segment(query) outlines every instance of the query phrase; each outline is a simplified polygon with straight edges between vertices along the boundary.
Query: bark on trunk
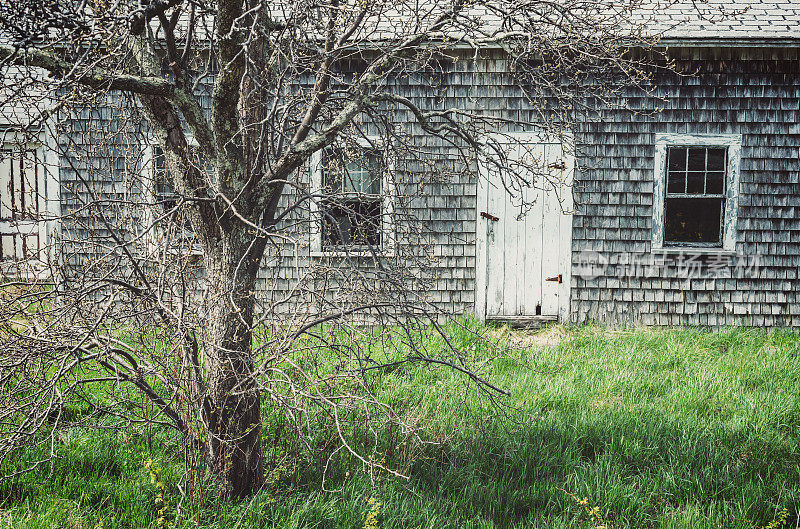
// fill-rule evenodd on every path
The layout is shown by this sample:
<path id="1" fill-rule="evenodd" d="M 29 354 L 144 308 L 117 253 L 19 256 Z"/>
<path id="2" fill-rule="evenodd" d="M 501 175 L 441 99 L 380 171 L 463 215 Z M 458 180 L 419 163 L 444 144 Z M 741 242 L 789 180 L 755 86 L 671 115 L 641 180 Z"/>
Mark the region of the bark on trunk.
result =
<path id="1" fill-rule="evenodd" d="M 256 382 L 253 378 L 254 364 L 252 349 L 252 330 L 254 307 L 253 292 L 257 267 L 240 261 L 248 252 L 227 248 L 221 251 L 208 253 L 207 271 L 211 289 L 209 300 L 210 343 L 205 346 L 205 363 L 208 380 L 209 407 L 207 420 L 208 450 L 210 469 L 221 481 L 227 494 L 236 497 L 245 497 L 258 492 L 263 483 L 263 465 L 261 447 L 261 421 L 260 398 Z"/>

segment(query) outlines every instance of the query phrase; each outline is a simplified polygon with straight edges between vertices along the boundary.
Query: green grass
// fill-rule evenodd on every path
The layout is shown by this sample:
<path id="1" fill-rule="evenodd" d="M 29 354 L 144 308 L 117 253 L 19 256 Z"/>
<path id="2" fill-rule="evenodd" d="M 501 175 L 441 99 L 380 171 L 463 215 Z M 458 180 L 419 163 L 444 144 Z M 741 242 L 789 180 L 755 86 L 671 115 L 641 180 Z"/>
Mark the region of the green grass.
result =
<path id="1" fill-rule="evenodd" d="M 474 392 L 462 406 L 464 377 L 446 369 L 400 368 L 383 374 L 377 382 L 379 394 L 429 426 L 428 437 L 442 443 L 424 447 L 394 446 L 387 433 L 384 444 L 386 460 L 409 471 L 409 481 L 380 477 L 373 483 L 350 458 L 335 458 L 327 485 L 342 490 L 326 493 L 320 484 L 319 462 L 300 460 L 296 468 L 286 470 L 270 490 L 243 504 L 219 502 L 207 491 L 203 509 L 185 504 L 177 526 L 210 528 L 257 527 L 361 528 L 370 496 L 379 500 L 378 523 L 383 528 L 597 527 L 587 510 L 596 506 L 607 527 L 702 528 L 764 527 L 783 509 L 789 510 L 787 528 L 800 523 L 800 334 L 734 329 L 714 333 L 694 330 L 611 332 L 595 326 L 547 331 L 564 335 L 559 343 L 516 349 L 492 363 L 492 382 L 513 392 L 507 402 L 519 408 L 505 415 L 496 413 Z M 71 431 L 60 447 L 57 462 L 0 487 L 0 528 L 95 527 L 101 518 L 105 527 L 156 527 L 155 489 L 144 463 L 151 458 L 162 468 L 170 512 L 174 515 L 183 463 L 173 457 L 175 442 L 166 432 L 153 429 L 148 432 Z M 469 333 L 451 325 L 451 337 L 458 345 L 488 355 Z M 266 420 L 265 441 L 274 438 L 277 423 Z M 268 459 L 280 457 L 280 446 L 270 449 Z M 493 333 L 507 341 L 507 331 Z M 431 337 L 431 348 L 443 345 Z M 575 499 L 588 498 L 586 507 Z"/>

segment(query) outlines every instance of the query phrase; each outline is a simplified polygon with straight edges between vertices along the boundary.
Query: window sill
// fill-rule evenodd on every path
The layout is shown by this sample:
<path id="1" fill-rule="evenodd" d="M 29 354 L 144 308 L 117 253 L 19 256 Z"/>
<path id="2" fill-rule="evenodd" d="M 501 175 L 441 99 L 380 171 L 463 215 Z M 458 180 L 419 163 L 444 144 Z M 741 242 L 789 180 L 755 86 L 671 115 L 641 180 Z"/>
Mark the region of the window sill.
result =
<path id="1" fill-rule="evenodd" d="M 671 247 L 653 248 L 650 253 L 657 253 L 671 255 L 709 255 L 732 256 L 736 255 L 735 250 L 728 250 L 717 247 L 690 247 Z"/>

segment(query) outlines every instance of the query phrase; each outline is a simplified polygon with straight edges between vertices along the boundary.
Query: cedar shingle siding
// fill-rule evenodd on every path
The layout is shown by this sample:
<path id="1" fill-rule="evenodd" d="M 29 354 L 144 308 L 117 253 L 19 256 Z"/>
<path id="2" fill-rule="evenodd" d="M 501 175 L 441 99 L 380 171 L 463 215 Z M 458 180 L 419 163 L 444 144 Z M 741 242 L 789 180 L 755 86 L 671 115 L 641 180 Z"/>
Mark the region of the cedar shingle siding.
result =
<path id="1" fill-rule="evenodd" d="M 604 274 L 592 280 L 573 277 L 571 311 L 573 321 L 599 321 L 611 324 L 690 325 L 800 326 L 800 282 L 797 275 L 800 262 L 800 63 L 796 49 L 693 49 L 675 52 L 681 72 L 698 72 L 696 76 L 656 75 L 654 96 L 667 98 L 663 101 L 632 93 L 629 102 L 633 108 L 663 108 L 653 117 L 612 110 L 603 111 L 600 120 L 586 125 L 582 164 L 592 167 L 579 174 L 575 194 L 578 207 L 573 226 L 573 251 L 596 250 L 611 263 Z M 758 256 L 758 271 L 750 271 L 733 266 L 713 267 L 711 256 L 704 259 L 706 271 L 695 279 L 685 265 L 682 271 L 677 257 L 667 258 L 666 265 L 653 277 L 621 272 L 621 265 L 614 265 L 618 252 L 648 253 L 651 249 L 654 159 L 654 137 L 656 133 L 742 134 L 742 147 L 736 251 L 740 261 Z"/>
<path id="2" fill-rule="evenodd" d="M 574 193 L 577 210 L 573 220 L 573 267 L 584 250 L 596 251 L 611 263 L 600 276 L 590 280 L 572 275 L 570 312 L 572 322 L 597 321 L 610 324 L 800 326 L 799 271 L 800 257 L 800 59 L 796 48 L 699 48 L 674 51 L 682 71 L 698 75 L 656 74 L 653 96 L 632 90 L 628 102 L 632 108 L 661 111 L 651 114 L 601 108 L 599 118 L 583 123 L 576 133 L 580 153 Z M 742 134 L 736 254 L 760 257 L 758 273 L 729 267 L 716 270 L 716 277 L 689 278 L 674 256 L 654 275 L 621 274 L 615 257 L 623 252 L 647 256 L 651 250 L 653 204 L 654 140 L 657 133 Z M 428 183 L 426 197 L 399 204 L 426 225 L 431 235 L 429 250 L 438 258 L 424 285 L 430 300 L 453 314 L 475 312 L 476 168 L 458 166 L 452 150 L 422 134 L 407 112 L 394 111 L 389 119 L 404 125 L 416 142 L 439 160 L 450 159 L 455 167 L 448 183 Z M 398 92 L 427 108 L 489 109 L 506 118 L 534 122 L 538 116 L 512 81 L 503 57 L 495 54 L 477 61 L 459 60 L 437 73 L 435 83 L 421 75 L 397 80 Z M 285 247 L 281 261 L 266 258 L 259 285 L 264 301 L 279 299 L 302 279 L 312 258 L 308 243 L 291 256 Z M 102 165 L 86 160 L 61 161 L 62 207 L 70 210 L 80 205 L 76 194 L 86 192 L 71 165 L 95 164 L 98 172 L 114 174 L 100 185 L 110 199 L 132 186 L 125 181 L 124 158 L 111 153 Z M 89 130 L 109 126 L 115 113 L 102 109 L 71 115 L 72 137 L 87 150 L 93 148 Z M 415 181 L 414 172 L 423 170 L 419 163 L 409 162 L 398 166 L 398 178 Z M 84 229 L 65 225 L 65 234 L 86 241 Z M 308 184 L 308 169 L 300 174 L 300 182 Z M 310 295 L 299 302 L 311 302 Z"/>

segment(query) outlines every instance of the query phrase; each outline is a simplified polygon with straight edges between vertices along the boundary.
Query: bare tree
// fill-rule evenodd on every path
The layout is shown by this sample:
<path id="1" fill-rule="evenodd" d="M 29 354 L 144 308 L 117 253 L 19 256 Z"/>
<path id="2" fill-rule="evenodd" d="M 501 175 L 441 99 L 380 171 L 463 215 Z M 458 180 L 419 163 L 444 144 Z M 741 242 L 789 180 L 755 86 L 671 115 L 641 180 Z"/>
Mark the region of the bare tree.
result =
<path id="1" fill-rule="evenodd" d="M 347 439 L 343 422 L 357 420 L 399 419 L 370 392 L 369 374 L 385 366 L 421 361 L 456 369 L 487 392 L 497 391 L 438 327 L 442 311 L 427 298 L 437 239 L 415 213 L 432 190 L 485 164 L 501 172 L 510 192 L 547 184 L 548 170 L 534 157 L 511 160 L 492 134 L 528 130 L 559 135 L 570 132 L 597 101 L 610 101 L 617 88 L 647 82 L 646 56 L 628 50 L 653 44 L 642 33 L 637 0 L 449 0 L 445 2 L 322 0 L 115 0 L 23 0 L 0 4 L 0 57 L 4 66 L 4 108 L 26 108 L 18 130 L 23 151 L 42 127 L 52 127 L 60 153 L 52 169 L 75 175 L 74 187 L 62 190 L 75 205 L 38 220 L 63 223 L 48 260 L 31 254 L 26 262 L 46 262 L 43 280 L 6 282 L 2 302 L 2 393 L 0 455 L 7 457 L 21 446 L 53 443 L 59 426 L 75 422 L 62 414 L 68 402 L 91 401 L 96 411 L 132 423 L 163 423 L 179 431 L 187 445 L 197 448 L 228 492 L 238 497 L 256 492 L 263 482 L 261 423 L 263 402 L 282 411 L 302 434 L 315 410 L 329 417 L 340 447 L 371 465 L 377 463 Z M 436 97 L 450 88 L 444 75 L 466 61 L 476 73 L 489 55 L 504 64 L 507 90 L 517 90 L 526 110 L 515 113 L 485 105 L 487 98 Z M 309 234 L 338 251 L 318 260 L 307 259 Z M 424 350 L 420 333 L 441 332 L 442 350 Z M 429 90 L 420 97 L 406 90 L 411 80 Z M 108 394 L 101 404 L 89 394 L 102 384 Z M 379 206 L 389 193 L 395 198 L 390 213 Z M 316 171 L 322 177 L 316 188 L 307 177 Z"/>

